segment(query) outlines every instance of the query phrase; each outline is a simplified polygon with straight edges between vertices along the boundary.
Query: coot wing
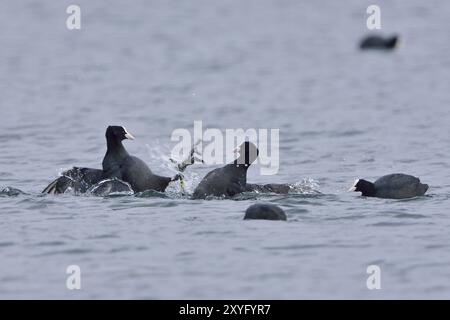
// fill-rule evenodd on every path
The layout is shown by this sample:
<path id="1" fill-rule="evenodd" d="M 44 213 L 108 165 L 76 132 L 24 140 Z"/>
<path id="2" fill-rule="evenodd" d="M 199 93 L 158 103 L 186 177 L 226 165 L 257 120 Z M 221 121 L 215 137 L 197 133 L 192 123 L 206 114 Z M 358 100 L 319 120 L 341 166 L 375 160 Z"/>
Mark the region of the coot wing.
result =
<path id="1" fill-rule="evenodd" d="M 214 196 L 218 196 L 227 195 L 227 191 L 229 184 L 229 178 L 224 172 L 223 168 L 217 168 L 208 173 L 201 181 L 194 191 L 193 198 L 198 199 L 203 199 L 210 195 Z"/>
<path id="2" fill-rule="evenodd" d="M 90 187 L 101 181 L 104 177 L 103 171 L 99 169 L 85 168 L 76 167 L 63 172 L 60 177 L 56 179 L 45 188 L 42 193 L 56 194 L 60 194 L 65 193 L 68 189 L 72 189 L 76 192 L 83 193 L 87 191 Z"/>

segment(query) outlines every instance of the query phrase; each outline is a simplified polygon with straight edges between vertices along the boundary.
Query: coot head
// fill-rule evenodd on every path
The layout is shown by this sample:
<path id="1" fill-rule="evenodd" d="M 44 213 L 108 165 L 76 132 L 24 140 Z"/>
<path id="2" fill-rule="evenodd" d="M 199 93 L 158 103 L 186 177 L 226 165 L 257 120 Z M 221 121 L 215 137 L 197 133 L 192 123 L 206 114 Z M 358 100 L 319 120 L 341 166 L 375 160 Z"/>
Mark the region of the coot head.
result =
<path id="1" fill-rule="evenodd" d="M 239 165 L 244 164 L 242 165 L 248 166 L 254 162 L 257 159 L 259 152 L 258 148 L 252 143 L 248 141 L 246 141 L 240 145 L 235 151 L 237 158 L 234 162 Z"/>
<path id="2" fill-rule="evenodd" d="M 399 39 L 398 35 L 394 35 L 389 38 L 388 37 L 387 43 L 387 47 L 392 48 L 398 47 L 399 43 Z"/>
<path id="3" fill-rule="evenodd" d="M 120 142 L 126 139 L 134 140 L 134 136 L 129 133 L 124 126 L 108 126 L 108 127 L 106 131 L 106 136 L 107 140 L 113 140 L 119 142 Z"/>
<path id="4" fill-rule="evenodd" d="M 349 190 L 350 191 L 361 192 L 363 196 L 375 196 L 376 190 L 375 192 L 375 187 L 373 183 L 365 180 L 363 179 L 357 179 Z"/>

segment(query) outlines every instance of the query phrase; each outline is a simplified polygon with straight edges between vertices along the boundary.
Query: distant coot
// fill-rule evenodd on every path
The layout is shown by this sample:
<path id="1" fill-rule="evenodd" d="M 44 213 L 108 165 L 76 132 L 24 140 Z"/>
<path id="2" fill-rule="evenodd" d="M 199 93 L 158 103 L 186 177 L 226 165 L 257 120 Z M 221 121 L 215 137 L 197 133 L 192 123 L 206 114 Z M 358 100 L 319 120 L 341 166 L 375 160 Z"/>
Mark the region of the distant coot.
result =
<path id="1" fill-rule="evenodd" d="M 271 204 L 255 204 L 246 209 L 244 220 L 256 219 L 267 220 L 287 220 L 286 214 L 281 208 L 275 205 Z"/>
<path id="2" fill-rule="evenodd" d="M 75 167 L 62 173 L 62 176 L 50 183 L 43 191 L 43 193 L 58 194 L 66 192 L 68 190 L 72 190 L 78 193 L 83 193 L 88 191 L 97 184 L 107 179 L 117 179 L 125 182 L 130 185 L 134 192 L 139 192 L 152 189 L 163 192 L 170 182 L 179 179 L 178 175 L 173 178 L 160 176 L 153 174 L 147 165 L 139 158 L 129 155 L 121 142 L 126 139 L 135 139 L 123 126 L 109 126 L 106 131 L 107 151 L 103 160 L 103 169 L 96 169 Z M 98 190 L 104 190 L 108 189 L 112 192 L 120 192 L 124 188 L 122 184 L 118 183 L 111 183 L 104 185 Z"/>
<path id="3" fill-rule="evenodd" d="M 361 192 L 362 196 L 383 198 L 400 199 L 410 198 L 424 195 L 428 189 L 428 184 L 422 184 L 419 179 L 413 176 L 404 174 L 391 174 L 382 177 L 375 181 L 374 183 L 361 179 L 356 180 L 354 184 L 349 191 Z"/>
<path id="4" fill-rule="evenodd" d="M 253 143 L 246 141 L 238 148 L 239 157 L 231 163 L 221 168 L 218 168 L 208 173 L 199 184 L 194 191 L 193 196 L 194 199 L 204 199 L 209 196 L 224 197 L 232 197 L 240 193 L 247 191 L 247 171 L 249 167 L 256 159 L 259 152 L 257 148 Z"/>
<path id="5" fill-rule="evenodd" d="M 398 36 L 396 35 L 388 37 L 386 37 L 375 35 L 371 35 L 373 36 L 368 36 L 363 39 L 360 43 L 360 49 L 373 49 L 390 50 L 396 48 L 398 44 L 399 40 Z"/>

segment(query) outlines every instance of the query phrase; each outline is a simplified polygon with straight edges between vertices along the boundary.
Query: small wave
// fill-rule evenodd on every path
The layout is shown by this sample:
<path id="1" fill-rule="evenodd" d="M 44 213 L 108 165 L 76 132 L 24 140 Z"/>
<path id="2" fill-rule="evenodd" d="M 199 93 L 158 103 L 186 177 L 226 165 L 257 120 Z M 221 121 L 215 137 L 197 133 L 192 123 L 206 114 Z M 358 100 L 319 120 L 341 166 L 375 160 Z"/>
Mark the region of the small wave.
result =
<path id="1" fill-rule="evenodd" d="M 410 218 L 415 219 L 426 218 L 427 216 L 420 214 L 401 213 L 395 215 L 396 218 Z"/>
<path id="2" fill-rule="evenodd" d="M 153 190 L 149 190 L 145 191 L 138 193 L 135 194 L 135 197 L 142 198 L 168 198 L 168 196 L 166 193 Z"/>
<path id="3" fill-rule="evenodd" d="M 297 244 L 282 246 L 269 246 L 263 247 L 263 249 L 268 250 L 276 250 L 274 251 L 282 250 L 280 251 L 289 250 L 305 250 L 310 249 L 315 250 L 313 249 L 332 248 L 363 248 L 367 246 L 364 244 L 332 244 L 328 243 L 326 244 Z"/>
<path id="4" fill-rule="evenodd" d="M 366 131 L 360 130 L 346 130 L 342 131 L 338 131 L 330 132 L 330 136 L 335 137 L 349 137 L 361 135 L 366 133 Z"/>
<path id="5" fill-rule="evenodd" d="M 369 226 L 382 227 L 391 227 L 406 226 L 411 224 L 412 223 L 400 222 L 379 222 L 377 223 L 372 224 Z"/>
<path id="6" fill-rule="evenodd" d="M 250 200 L 256 200 L 260 198 L 263 194 L 259 192 L 243 192 L 231 198 L 233 200 L 239 201 Z M 218 199 L 216 200 L 224 199 L 224 197 L 208 197 L 208 200 L 213 199 Z"/>
<path id="7" fill-rule="evenodd" d="M 94 250 L 86 248 L 72 248 L 74 249 L 58 250 L 50 251 L 38 254 L 35 256 L 43 256 L 62 255 L 81 255 L 90 253 L 94 252 Z"/>
<path id="8" fill-rule="evenodd" d="M 18 189 L 11 187 L 7 187 L 0 191 L 0 196 L 9 197 L 15 197 L 20 195 L 24 195 L 27 194 L 19 189 Z"/>
<path id="9" fill-rule="evenodd" d="M 12 242 L 0 242 L 0 247 L 7 247 L 12 246 L 16 243 Z"/>
<path id="10" fill-rule="evenodd" d="M 36 246 L 44 246 L 42 247 L 51 246 L 59 246 L 64 245 L 67 243 L 63 241 L 42 241 L 44 242 L 40 242 L 36 243 Z"/>

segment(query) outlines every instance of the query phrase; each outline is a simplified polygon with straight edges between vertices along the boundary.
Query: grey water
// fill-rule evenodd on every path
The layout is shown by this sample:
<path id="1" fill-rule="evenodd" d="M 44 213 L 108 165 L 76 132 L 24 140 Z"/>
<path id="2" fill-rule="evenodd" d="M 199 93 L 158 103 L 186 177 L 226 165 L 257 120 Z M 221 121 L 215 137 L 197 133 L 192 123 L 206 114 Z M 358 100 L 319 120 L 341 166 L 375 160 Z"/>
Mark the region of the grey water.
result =
<path id="1" fill-rule="evenodd" d="M 339 298 L 376 299 L 450 298 L 450 89 L 449 1 L 379 1 L 383 34 L 399 33 L 402 46 L 393 52 L 361 52 L 356 48 L 361 37 L 368 34 L 366 9 L 373 1 L 309 1 L 287 0 L 98 1 L 76 0 L 81 9 L 81 30 L 66 29 L 67 8 L 73 1 L 8 1 L 0 1 L 0 190 L 9 187 L 23 191 L 6 190 L 0 194 L 0 298 L 124 299 L 290 299 Z M 39 194 L 61 171 L 75 165 L 100 168 L 105 149 L 104 131 L 108 124 L 124 125 L 138 139 L 124 143 L 129 152 L 145 160 L 156 174 L 173 175 L 167 159 L 174 144 L 169 138 L 176 128 L 192 129 L 194 120 L 202 120 L 205 128 L 280 128 L 280 165 L 278 175 L 262 176 L 256 165 L 249 168 L 249 183 L 297 183 L 298 189 L 289 195 L 247 194 L 231 200 L 190 200 L 173 185 L 165 194 L 149 193 L 138 196 L 108 197 Z M 357 177 L 371 179 L 393 172 L 411 173 L 431 186 L 426 196 L 407 200 L 388 200 L 364 198 L 346 191 Z M 269 202 L 283 207 L 289 221 L 243 221 L 245 209 L 255 202 Z M 69 290 L 66 285 L 68 265 L 78 265 L 81 270 L 81 290 Z M 213 166 L 198 165 L 188 167 L 188 186 L 191 190 Z M 369 264 L 381 267 L 381 289 L 369 290 L 366 284 Z"/>

